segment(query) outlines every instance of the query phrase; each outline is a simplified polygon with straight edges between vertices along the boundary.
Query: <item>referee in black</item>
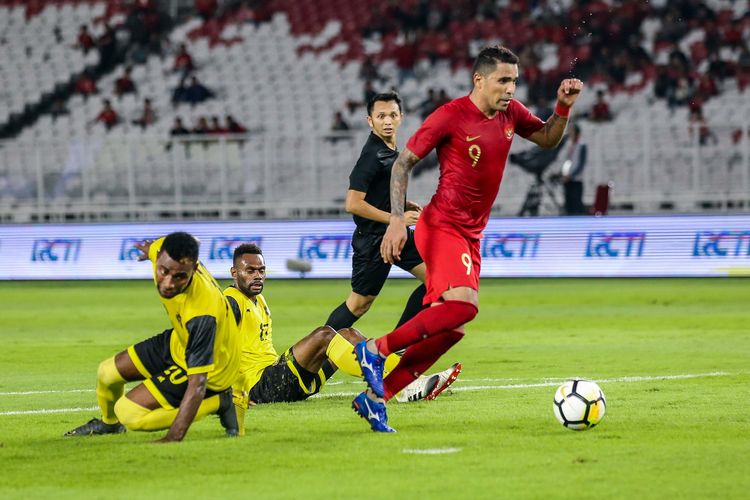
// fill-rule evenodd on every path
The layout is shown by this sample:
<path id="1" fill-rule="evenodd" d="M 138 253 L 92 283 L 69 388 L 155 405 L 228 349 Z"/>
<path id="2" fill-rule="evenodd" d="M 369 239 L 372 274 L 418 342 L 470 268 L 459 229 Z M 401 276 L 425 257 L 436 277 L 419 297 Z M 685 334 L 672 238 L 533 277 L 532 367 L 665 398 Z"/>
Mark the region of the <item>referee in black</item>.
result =
<path id="1" fill-rule="evenodd" d="M 396 135 L 403 116 L 400 97 L 394 92 L 375 94 L 367 103 L 368 123 L 372 130 L 350 175 L 350 182 L 346 198 L 346 211 L 352 214 L 357 227 L 352 237 L 352 290 L 348 298 L 331 313 L 326 324 L 337 330 L 351 326 L 368 311 L 380 292 L 389 274 L 391 265 L 384 262 L 380 254 L 380 244 L 389 222 L 391 206 L 390 199 L 390 182 L 392 166 L 399 154 Z M 414 240 L 413 230 L 409 228 L 407 241 L 401 253 L 401 260 L 395 264 L 415 276 L 423 284 L 416 288 L 409 298 L 398 325 L 405 323 L 421 310 L 426 289 L 424 285 L 426 267 L 417 250 Z M 416 225 L 421 209 L 418 204 L 405 200 L 405 218 L 408 226 Z"/>

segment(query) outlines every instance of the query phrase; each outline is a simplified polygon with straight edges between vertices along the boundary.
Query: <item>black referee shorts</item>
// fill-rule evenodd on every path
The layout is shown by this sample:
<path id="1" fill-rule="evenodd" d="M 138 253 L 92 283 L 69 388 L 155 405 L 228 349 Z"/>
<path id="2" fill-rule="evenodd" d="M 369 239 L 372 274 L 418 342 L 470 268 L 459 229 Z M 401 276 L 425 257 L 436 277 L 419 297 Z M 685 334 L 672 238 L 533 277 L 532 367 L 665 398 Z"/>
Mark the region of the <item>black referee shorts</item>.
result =
<path id="1" fill-rule="evenodd" d="M 377 296 L 383 287 L 391 269 L 391 265 L 383 262 L 380 250 L 383 234 L 365 233 L 355 230 L 352 239 L 353 256 L 352 261 L 352 276 L 351 281 L 352 289 L 355 293 L 365 296 Z M 404 270 L 409 271 L 423 262 L 416 248 L 413 229 L 408 228 L 407 233 L 407 241 L 401 253 L 401 260 L 396 262 L 397 266 Z"/>

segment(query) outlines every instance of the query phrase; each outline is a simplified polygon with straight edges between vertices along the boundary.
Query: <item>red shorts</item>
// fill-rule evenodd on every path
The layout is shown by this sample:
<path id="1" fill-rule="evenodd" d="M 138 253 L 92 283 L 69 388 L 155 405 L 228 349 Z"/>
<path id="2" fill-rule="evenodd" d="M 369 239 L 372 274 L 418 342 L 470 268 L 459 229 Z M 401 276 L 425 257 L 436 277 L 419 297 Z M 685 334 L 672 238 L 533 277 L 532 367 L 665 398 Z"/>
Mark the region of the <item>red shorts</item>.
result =
<path id="1" fill-rule="evenodd" d="M 457 232 L 445 227 L 437 227 L 429 225 L 420 218 L 415 229 L 415 241 L 420 254 L 426 265 L 426 292 L 423 303 L 427 305 L 438 301 L 443 293 L 450 288 L 463 287 L 469 287 L 475 290 L 479 291 L 479 278 L 481 263 L 480 240 L 465 237 Z"/>

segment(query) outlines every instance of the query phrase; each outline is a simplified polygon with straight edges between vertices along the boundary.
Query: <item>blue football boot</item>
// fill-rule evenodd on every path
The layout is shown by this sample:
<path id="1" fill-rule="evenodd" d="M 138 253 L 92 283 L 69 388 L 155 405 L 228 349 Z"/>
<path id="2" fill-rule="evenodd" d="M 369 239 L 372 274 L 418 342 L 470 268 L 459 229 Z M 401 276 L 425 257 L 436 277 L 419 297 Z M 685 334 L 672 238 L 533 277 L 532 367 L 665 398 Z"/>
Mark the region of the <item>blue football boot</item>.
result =
<path id="1" fill-rule="evenodd" d="M 361 392 L 352 402 L 352 407 L 357 414 L 362 418 L 367 420 L 374 432 L 394 433 L 397 431 L 388 425 L 388 419 L 386 411 L 386 405 L 368 398 L 365 392 Z"/>
<path id="2" fill-rule="evenodd" d="M 370 389 L 374 392 L 377 397 L 382 398 L 384 397 L 383 377 L 384 361 L 379 354 L 374 354 L 368 351 L 366 346 L 367 340 L 364 340 L 355 345 L 354 352 L 361 367 L 364 378 Z"/>

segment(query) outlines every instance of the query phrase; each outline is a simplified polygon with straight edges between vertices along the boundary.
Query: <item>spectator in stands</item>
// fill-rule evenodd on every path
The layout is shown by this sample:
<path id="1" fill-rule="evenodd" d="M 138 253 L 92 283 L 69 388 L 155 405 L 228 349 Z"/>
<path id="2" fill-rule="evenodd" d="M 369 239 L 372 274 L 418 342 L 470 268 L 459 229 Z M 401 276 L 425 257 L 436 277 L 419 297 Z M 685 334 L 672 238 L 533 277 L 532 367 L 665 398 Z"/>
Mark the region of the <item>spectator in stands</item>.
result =
<path id="1" fill-rule="evenodd" d="M 88 53 L 88 51 L 95 47 L 96 43 L 94 39 L 91 35 L 86 25 L 80 25 L 79 32 L 77 38 L 76 48 L 80 48 L 84 53 Z"/>
<path id="2" fill-rule="evenodd" d="M 397 47 L 394 54 L 396 60 L 396 64 L 399 70 L 399 85 L 403 85 L 406 80 L 415 76 L 414 67 L 416 63 L 418 54 L 418 41 L 414 37 L 410 37 L 405 40 L 403 44 Z"/>
<path id="3" fill-rule="evenodd" d="M 750 84 L 750 50 L 746 44 L 742 49 L 738 58 L 736 74 L 737 76 L 737 84 L 740 91 L 744 92 L 745 88 Z"/>
<path id="4" fill-rule="evenodd" d="M 187 76 L 189 73 L 195 69 L 195 67 L 192 56 L 188 53 L 186 45 L 187 44 L 181 43 L 177 55 L 176 54 L 173 67 L 173 71 L 182 73 L 183 76 Z"/>
<path id="5" fill-rule="evenodd" d="M 145 98 L 144 101 L 142 110 L 139 117 L 137 119 L 133 120 L 133 124 L 138 125 L 143 129 L 145 129 L 156 122 L 157 118 L 156 112 L 152 105 L 152 102 L 150 98 Z"/>
<path id="6" fill-rule="evenodd" d="M 185 82 L 185 78 L 181 78 L 180 82 L 179 82 L 177 87 L 173 90 L 172 95 L 171 101 L 173 106 L 178 106 L 180 103 L 185 102 L 185 94 L 187 87 Z"/>
<path id="7" fill-rule="evenodd" d="M 200 16 L 203 20 L 205 22 L 214 17 L 216 13 L 218 8 L 218 4 L 217 0 L 194 0 L 194 6 L 196 10 Z"/>
<path id="8" fill-rule="evenodd" d="M 192 105 L 202 102 L 214 97 L 214 93 L 200 82 L 196 76 L 192 76 L 190 80 L 190 85 L 184 88 L 183 101 Z"/>
<path id="9" fill-rule="evenodd" d="M 732 71 L 729 64 L 726 61 L 722 60 L 718 52 L 711 52 L 708 56 L 709 63 L 707 72 L 716 80 L 721 83 L 728 77 L 731 75 Z"/>
<path id="10" fill-rule="evenodd" d="M 682 106 L 689 103 L 694 94 L 694 89 L 690 81 L 686 75 L 678 77 L 674 86 L 669 88 L 667 92 L 667 98 L 668 104 L 671 109 L 678 106 Z"/>
<path id="11" fill-rule="evenodd" d="M 227 133 L 227 129 L 221 126 L 218 116 L 212 116 L 211 120 L 211 124 L 209 128 L 208 133 L 212 135 L 223 135 Z"/>
<path id="12" fill-rule="evenodd" d="M 75 91 L 80 94 L 85 98 L 88 98 L 88 96 L 99 93 L 96 84 L 96 83 L 90 71 L 86 70 L 76 81 L 75 86 Z"/>
<path id="13" fill-rule="evenodd" d="M 565 211 L 567 215 L 584 215 L 586 211 L 582 201 L 583 193 L 583 172 L 585 168 L 587 159 L 587 147 L 585 143 L 581 138 L 581 132 L 580 128 L 576 123 L 569 126 L 569 140 L 565 147 L 566 151 L 561 173 L 561 179 L 563 184 L 565 199 Z"/>
<path id="14" fill-rule="evenodd" d="M 53 36 L 55 40 L 56 44 L 63 44 L 64 42 L 62 31 L 59 25 L 55 25 L 53 28 Z"/>
<path id="15" fill-rule="evenodd" d="M 210 128 L 207 121 L 206 117 L 199 117 L 197 122 L 195 126 L 191 132 L 194 135 L 205 135 L 210 132 Z"/>
<path id="16" fill-rule="evenodd" d="M 365 106 L 369 101 L 377 92 L 374 86 L 373 81 L 369 80 L 365 82 L 363 93 L 363 102 L 355 104 L 358 106 Z"/>
<path id="17" fill-rule="evenodd" d="M 671 7 L 662 18 L 661 28 L 656 35 L 655 40 L 657 42 L 669 42 L 676 43 L 688 32 L 689 27 L 676 7 Z"/>
<path id="18" fill-rule="evenodd" d="M 449 97 L 445 89 L 441 89 L 438 94 L 436 105 L 436 109 L 441 106 L 451 101 L 450 95 Z"/>
<path id="19" fill-rule="evenodd" d="M 177 116 L 179 117 L 175 117 L 173 126 L 170 130 L 170 136 L 177 136 L 190 135 L 190 130 L 185 127 L 181 118 L 181 117 Z"/>
<path id="20" fill-rule="evenodd" d="M 342 131 L 346 131 L 350 130 L 350 126 L 345 120 L 342 113 L 340 111 L 336 111 L 333 122 L 331 126 L 331 131 L 336 132 Z"/>
<path id="21" fill-rule="evenodd" d="M 705 73 L 699 76 L 698 84 L 695 95 L 703 102 L 719 94 L 718 86 L 713 76 L 709 73 Z"/>
<path id="22" fill-rule="evenodd" d="M 342 139 L 344 139 L 346 135 L 346 131 L 350 130 L 350 126 L 343 116 L 342 112 L 337 111 L 334 116 L 330 129 L 332 133 L 330 136 L 326 137 L 326 140 L 335 143 Z"/>
<path id="23" fill-rule="evenodd" d="M 612 120 L 612 116 L 609 105 L 604 96 L 604 91 L 600 89 L 596 94 L 596 100 L 591 109 L 589 116 L 589 120 L 596 122 L 603 122 Z"/>
<path id="24" fill-rule="evenodd" d="M 105 126 L 107 130 L 110 130 L 119 123 L 119 116 L 113 108 L 109 99 L 104 99 L 103 104 L 103 108 L 97 116 L 94 121 L 95 122 L 101 123 Z"/>
<path id="25" fill-rule="evenodd" d="M 226 121 L 226 128 L 229 133 L 236 134 L 243 134 L 247 133 L 247 129 L 242 125 L 235 120 L 232 115 L 227 115 L 225 119 Z"/>
<path id="26" fill-rule="evenodd" d="M 545 121 L 553 114 L 553 110 L 546 98 L 539 96 L 536 100 L 534 114 L 542 120 Z"/>
<path id="27" fill-rule="evenodd" d="M 115 96 L 120 97 L 127 93 L 137 93 L 137 89 L 135 84 L 131 76 L 132 70 L 132 66 L 128 65 L 125 68 L 121 77 L 116 80 L 115 85 Z"/>
<path id="28" fill-rule="evenodd" d="M 714 144 L 718 142 L 715 135 L 708 126 L 706 121 L 703 115 L 701 107 L 695 107 L 691 109 L 689 119 L 689 130 L 691 138 L 695 138 L 696 132 L 698 141 L 701 146 L 706 145 L 710 142 Z"/>
<path id="29" fill-rule="evenodd" d="M 116 30 L 105 20 L 103 34 L 97 39 L 96 44 L 99 51 L 100 58 L 99 65 L 99 70 L 108 70 L 115 62 L 115 57 L 117 45 L 116 36 Z"/>
<path id="30" fill-rule="evenodd" d="M 377 67 L 374 62 L 372 57 L 366 57 L 361 66 L 359 75 L 361 80 L 366 81 L 364 82 L 382 81 L 383 79 L 379 73 Z"/>
<path id="31" fill-rule="evenodd" d="M 426 98 L 417 106 L 417 110 L 420 116 L 423 120 L 427 118 L 437 107 L 437 96 L 434 88 L 428 88 Z"/>
<path id="32" fill-rule="evenodd" d="M 178 139 L 182 137 L 191 135 L 191 131 L 184 126 L 183 122 L 181 117 L 177 116 L 174 120 L 172 128 L 170 130 L 170 137 Z M 188 158 L 191 152 L 190 150 L 189 143 L 186 141 L 184 144 L 184 151 Z M 170 151 L 173 145 L 172 141 L 168 141 L 165 145 L 165 150 Z"/>
<path id="33" fill-rule="evenodd" d="M 657 65 L 655 71 L 655 75 L 653 88 L 654 96 L 658 98 L 666 98 L 670 90 L 672 83 L 668 69 L 665 65 Z"/>

